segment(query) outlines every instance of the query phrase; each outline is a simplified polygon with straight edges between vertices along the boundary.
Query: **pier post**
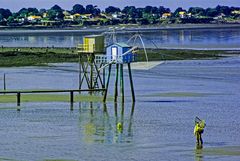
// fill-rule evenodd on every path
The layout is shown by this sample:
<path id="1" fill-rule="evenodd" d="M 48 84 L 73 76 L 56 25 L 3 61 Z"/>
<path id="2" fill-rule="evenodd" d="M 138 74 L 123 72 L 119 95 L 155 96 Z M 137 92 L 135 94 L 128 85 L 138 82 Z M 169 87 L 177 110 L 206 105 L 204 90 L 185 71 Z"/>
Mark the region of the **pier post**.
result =
<path id="1" fill-rule="evenodd" d="M 115 87 L 114 98 L 114 102 L 117 102 L 118 92 L 118 80 L 119 68 L 119 64 L 116 64 L 116 74 Z"/>
<path id="2" fill-rule="evenodd" d="M 74 92 L 72 91 L 70 91 L 70 110 L 72 111 L 73 110 L 74 98 Z"/>
<path id="3" fill-rule="evenodd" d="M 124 83 L 123 70 L 123 64 L 120 64 L 120 83 L 121 93 L 122 99 L 122 103 L 124 103 Z"/>
<path id="4" fill-rule="evenodd" d="M 4 78 L 3 76 L 4 84 L 4 92 L 6 89 L 6 76 L 4 72 Z"/>
<path id="5" fill-rule="evenodd" d="M 111 72 L 111 68 L 112 64 L 110 64 L 109 67 L 108 77 L 105 91 L 104 96 L 103 102 L 106 102 L 107 95 L 108 89 L 110 78 Z"/>
<path id="6" fill-rule="evenodd" d="M 21 101 L 21 97 L 20 99 L 21 95 L 20 92 L 17 92 L 17 106 L 20 106 Z"/>
<path id="7" fill-rule="evenodd" d="M 74 94 L 72 90 L 70 93 L 70 101 L 73 105 L 74 99 Z"/>
<path id="8" fill-rule="evenodd" d="M 135 96 L 133 84 L 132 75 L 131 71 L 131 67 L 130 63 L 128 63 L 128 67 L 130 82 L 131 89 L 132 97 L 132 101 L 135 102 Z"/>

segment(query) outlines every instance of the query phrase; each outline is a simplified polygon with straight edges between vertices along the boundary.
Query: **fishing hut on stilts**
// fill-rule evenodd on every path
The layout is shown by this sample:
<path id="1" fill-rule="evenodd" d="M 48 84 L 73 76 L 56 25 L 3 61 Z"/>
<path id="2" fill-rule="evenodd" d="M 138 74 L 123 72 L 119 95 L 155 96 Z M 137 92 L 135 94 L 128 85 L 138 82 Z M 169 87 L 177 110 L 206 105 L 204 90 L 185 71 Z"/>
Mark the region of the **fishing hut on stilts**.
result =
<path id="1" fill-rule="evenodd" d="M 84 81 L 89 89 L 96 89 L 100 88 L 105 89 L 103 100 L 103 102 L 106 102 L 108 91 L 111 76 L 112 66 L 116 67 L 115 77 L 114 94 L 114 102 L 118 101 L 119 90 L 118 83 L 120 80 L 120 91 L 122 103 L 124 103 L 124 82 L 123 65 L 126 64 L 128 69 L 130 84 L 131 89 L 132 101 L 135 102 L 135 96 L 131 68 L 131 63 L 136 60 L 136 51 L 137 47 L 132 47 L 124 43 L 113 43 L 105 47 L 104 39 L 104 35 L 92 35 L 83 37 L 83 44 L 79 44 L 77 47 L 79 56 L 79 89 L 82 88 Z M 108 66 L 108 72 L 107 81 L 105 81 L 106 73 L 106 69 Z"/>
<path id="2" fill-rule="evenodd" d="M 96 62 L 96 55 L 100 55 L 100 56 L 105 54 L 104 37 L 103 35 L 92 35 L 88 36 L 83 37 L 83 44 L 78 44 L 77 48 L 79 56 L 79 89 L 82 89 L 82 87 L 84 83 L 85 82 L 89 90 L 90 89 L 97 89 L 101 88 L 104 89 L 105 87 L 105 70 L 103 70 L 103 75 L 101 75 L 99 70 L 97 69 L 100 68 L 103 64 L 104 66 L 104 61 L 102 62 Z"/>

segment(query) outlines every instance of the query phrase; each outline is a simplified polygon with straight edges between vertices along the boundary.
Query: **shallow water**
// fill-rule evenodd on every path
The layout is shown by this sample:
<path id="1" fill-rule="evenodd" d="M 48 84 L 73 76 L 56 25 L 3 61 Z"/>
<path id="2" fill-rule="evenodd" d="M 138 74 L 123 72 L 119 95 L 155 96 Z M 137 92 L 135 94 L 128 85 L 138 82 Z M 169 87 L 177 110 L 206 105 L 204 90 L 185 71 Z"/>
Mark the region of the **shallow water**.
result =
<path id="1" fill-rule="evenodd" d="M 11 103 L 6 104 L 0 103 L 0 158 L 19 160 L 45 160 L 49 159 L 76 160 L 156 160 L 177 160 L 190 161 L 195 160 L 199 161 L 210 160 L 239 160 L 240 143 L 239 132 L 240 126 L 239 122 L 240 104 L 239 99 L 240 57 L 217 60 L 170 61 L 168 61 L 150 70 L 134 70 L 133 74 L 137 101 L 134 107 L 130 102 L 130 90 L 126 70 L 125 74 L 125 93 L 127 100 L 123 112 L 121 103 L 116 106 L 112 102 L 108 102 L 106 107 L 101 103 L 75 102 L 73 111 L 71 111 L 69 103 L 54 102 L 50 103 L 22 103 L 20 113 L 16 109 L 16 105 Z M 7 89 L 23 89 L 42 88 L 47 89 L 78 88 L 77 64 L 56 64 L 56 67 L 0 68 L 0 76 L 6 73 Z M 195 139 L 193 135 L 194 120 L 195 116 L 205 119 L 207 125 L 203 135 L 204 149 L 200 151 L 195 151 Z M 113 94 L 114 76 L 113 72 L 109 93 Z M 123 123 L 123 130 L 116 129 L 119 122 Z M 3 81 L 0 77 L 0 85 Z"/>

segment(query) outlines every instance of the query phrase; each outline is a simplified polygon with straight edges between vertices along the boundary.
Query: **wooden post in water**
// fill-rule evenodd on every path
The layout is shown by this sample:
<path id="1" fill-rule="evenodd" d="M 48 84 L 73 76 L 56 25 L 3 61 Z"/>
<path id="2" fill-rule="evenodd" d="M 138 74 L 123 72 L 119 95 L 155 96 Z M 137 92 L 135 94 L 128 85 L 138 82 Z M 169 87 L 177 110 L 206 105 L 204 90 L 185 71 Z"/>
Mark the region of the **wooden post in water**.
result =
<path id="1" fill-rule="evenodd" d="M 114 98 L 114 102 L 117 102 L 118 92 L 118 80 L 119 68 L 119 64 L 116 64 L 116 74 L 115 87 Z"/>
<path id="2" fill-rule="evenodd" d="M 131 89 L 132 97 L 132 101 L 135 102 L 135 96 L 133 84 L 132 76 L 131 71 L 131 67 L 130 63 L 128 63 L 128 67 L 130 82 Z"/>
<path id="3" fill-rule="evenodd" d="M 72 90 L 70 93 L 70 108 L 71 112 L 73 110 L 74 98 L 74 94 Z"/>
<path id="4" fill-rule="evenodd" d="M 120 64 L 120 83 L 121 93 L 122 99 L 122 103 L 124 103 L 124 83 L 123 70 L 123 64 Z"/>
<path id="5" fill-rule="evenodd" d="M 4 92 L 6 89 L 6 77 L 4 72 L 4 79 L 3 77 L 4 83 Z"/>
<path id="6" fill-rule="evenodd" d="M 20 99 L 21 95 L 19 91 L 17 94 L 17 107 L 19 107 L 21 102 L 21 97 Z M 17 108 L 18 111 L 20 111 L 20 108 Z"/>
<path id="7" fill-rule="evenodd" d="M 109 67 L 108 77 L 105 91 L 104 96 L 103 102 L 106 102 L 107 95 L 108 89 L 110 78 L 111 72 L 111 68 L 112 64 L 110 64 Z"/>

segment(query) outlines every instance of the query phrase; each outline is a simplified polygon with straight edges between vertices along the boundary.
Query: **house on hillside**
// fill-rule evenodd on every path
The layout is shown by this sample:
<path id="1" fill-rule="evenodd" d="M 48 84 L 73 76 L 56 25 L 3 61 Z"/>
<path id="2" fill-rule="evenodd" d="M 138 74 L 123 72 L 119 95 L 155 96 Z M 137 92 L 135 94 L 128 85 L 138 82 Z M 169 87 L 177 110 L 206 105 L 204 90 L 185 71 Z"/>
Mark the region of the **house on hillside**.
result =
<path id="1" fill-rule="evenodd" d="M 171 13 L 163 13 L 162 16 L 163 19 L 167 19 L 167 18 L 171 17 Z"/>
<path id="2" fill-rule="evenodd" d="M 27 19 L 29 22 L 34 22 L 39 21 L 43 18 L 41 16 L 37 16 L 33 15 L 32 16 L 28 16 Z"/>

